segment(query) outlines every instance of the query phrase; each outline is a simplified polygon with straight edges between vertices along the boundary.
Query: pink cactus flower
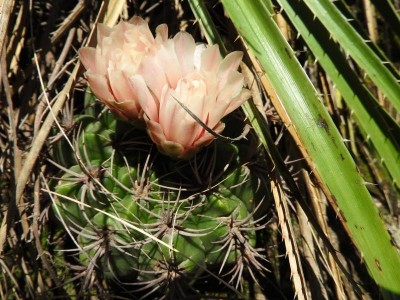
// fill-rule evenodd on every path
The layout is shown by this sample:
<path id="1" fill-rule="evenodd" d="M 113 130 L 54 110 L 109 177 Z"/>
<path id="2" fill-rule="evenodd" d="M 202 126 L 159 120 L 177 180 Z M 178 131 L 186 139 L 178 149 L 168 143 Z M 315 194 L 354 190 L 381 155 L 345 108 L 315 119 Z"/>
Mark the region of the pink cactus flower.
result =
<path id="1" fill-rule="evenodd" d="M 218 46 L 197 45 L 191 35 L 185 32 L 177 33 L 173 39 L 168 39 L 168 27 L 164 24 L 157 26 L 155 38 L 151 32 L 146 21 L 139 17 L 134 17 L 131 22 L 122 22 L 113 28 L 99 24 L 97 37 L 98 43 L 96 48 L 85 47 L 79 50 L 81 60 L 87 71 L 85 74 L 93 93 L 120 118 L 135 125 L 145 122 L 150 136 L 161 152 L 174 158 L 188 158 L 205 146 L 211 143 L 215 137 L 188 113 L 187 109 L 209 128 L 219 134 L 224 128 L 222 118 L 237 108 L 250 97 L 250 92 L 243 87 L 245 77 L 237 71 L 242 57 L 242 52 L 233 52 L 222 59 Z"/>
<path id="2" fill-rule="evenodd" d="M 188 158 L 214 140 L 214 136 L 208 132 L 183 108 L 182 104 L 208 127 L 217 133 L 221 133 L 224 128 L 224 124 L 221 119 L 237 108 L 250 97 L 250 92 L 243 88 L 244 82 L 244 76 L 237 70 L 242 58 L 242 52 L 234 52 L 222 58 L 217 45 L 207 47 L 203 45 L 197 45 L 191 35 L 185 32 L 180 32 L 172 39 L 164 40 L 156 52 L 143 58 L 137 73 L 131 77 L 131 83 L 145 115 L 148 133 L 161 152 L 174 158 Z"/>
<path id="3" fill-rule="evenodd" d="M 130 83 L 130 78 L 137 73 L 142 60 L 147 55 L 155 51 L 160 47 L 161 43 L 167 40 L 168 36 L 168 28 L 164 23 L 156 28 L 156 37 L 153 36 L 146 21 L 139 17 L 135 17 L 129 22 L 122 22 L 112 28 L 110 28 L 102 24 L 98 24 L 97 39 L 98 44 L 96 48 L 86 47 L 79 49 L 79 55 L 82 63 L 87 71 L 85 74 L 89 84 L 94 94 L 116 114 L 120 118 L 128 122 L 135 124 L 143 122 L 142 115 L 142 110 L 138 101 L 137 92 Z"/>

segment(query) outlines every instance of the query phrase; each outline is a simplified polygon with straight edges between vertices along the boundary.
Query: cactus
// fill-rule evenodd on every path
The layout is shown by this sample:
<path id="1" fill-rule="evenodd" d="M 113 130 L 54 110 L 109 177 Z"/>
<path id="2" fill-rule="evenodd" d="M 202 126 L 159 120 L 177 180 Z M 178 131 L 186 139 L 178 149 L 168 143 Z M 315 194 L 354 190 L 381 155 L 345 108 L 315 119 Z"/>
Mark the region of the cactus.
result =
<path id="1" fill-rule="evenodd" d="M 264 258 L 256 248 L 256 219 L 254 214 L 264 194 L 253 181 L 251 173 L 241 160 L 238 146 L 217 141 L 188 160 L 174 160 L 160 154 L 148 138 L 146 132 L 115 119 L 110 112 L 106 111 L 95 117 L 99 110 L 91 108 L 88 114 L 77 117 L 78 126 L 75 135 L 75 151 L 64 151 L 56 153 L 71 164 L 63 167 L 56 162 L 61 174 L 54 187 L 56 198 L 54 206 L 58 216 L 77 245 L 79 263 L 84 266 L 87 279 L 94 271 L 100 278 L 130 287 L 131 292 L 150 294 L 156 291 L 177 297 L 206 275 L 212 272 L 238 287 L 244 269 L 253 270 L 265 269 L 262 263 Z M 90 288 L 90 280 L 86 279 L 84 288 Z"/>

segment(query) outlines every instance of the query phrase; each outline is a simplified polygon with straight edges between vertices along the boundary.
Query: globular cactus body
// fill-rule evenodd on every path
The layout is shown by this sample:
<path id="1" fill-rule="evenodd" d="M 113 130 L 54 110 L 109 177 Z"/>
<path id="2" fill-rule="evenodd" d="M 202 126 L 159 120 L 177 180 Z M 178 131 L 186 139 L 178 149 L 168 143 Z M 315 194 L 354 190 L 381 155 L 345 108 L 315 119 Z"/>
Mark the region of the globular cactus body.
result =
<path id="1" fill-rule="evenodd" d="M 236 146 L 216 142 L 190 160 L 178 161 L 159 154 L 148 139 L 144 131 L 132 128 L 115 120 L 108 111 L 95 120 L 81 122 L 76 139 L 76 158 L 68 157 L 65 161 L 75 160 L 75 164 L 64 168 L 55 188 L 55 210 L 78 244 L 80 264 L 109 280 L 132 284 L 139 290 L 147 288 L 153 283 L 170 290 L 172 283 L 184 278 L 186 284 L 192 283 L 208 270 L 216 270 L 221 276 L 229 272 L 229 267 L 238 263 L 245 253 L 255 251 L 255 226 L 253 216 L 257 194 L 247 167 L 240 165 Z M 69 156 L 71 152 L 65 152 L 64 156 Z"/>

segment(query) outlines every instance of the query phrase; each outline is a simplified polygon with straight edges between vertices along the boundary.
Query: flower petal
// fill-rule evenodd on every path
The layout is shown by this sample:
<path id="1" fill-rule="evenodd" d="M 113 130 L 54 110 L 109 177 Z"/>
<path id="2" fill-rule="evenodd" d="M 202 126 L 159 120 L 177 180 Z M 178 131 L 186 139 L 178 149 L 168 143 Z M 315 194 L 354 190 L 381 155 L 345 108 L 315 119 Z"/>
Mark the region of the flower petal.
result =
<path id="1" fill-rule="evenodd" d="M 209 113 L 208 125 L 210 128 L 214 128 L 226 114 L 226 111 L 229 106 L 230 103 L 224 102 L 219 102 L 215 104 L 213 108 Z"/>
<path id="2" fill-rule="evenodd" d="M 163 87 L 168 83 L 163 69 L 155 57 L 147 57 L 143 59 L 143 60 L 140 66 L 139 72 L 142 76 L 144 80 L 147 84 L 152 93 L 157 97 L 160 98 L 162 93 Z"/>
<path id="3" fill-rule="evenodd" d="M 191 35 L 185 32 L 178 32 L 173 39 L 174 43 L 174 47 L 176 55 L 179 59 L 181 71 L 181 76 L 184 76 L 190 72 L 194 71 L 194 55 L 196 47 L 195 41 Z"/>
<path id="4" fill-rule="evenodd" d="M 153 35 L 149 28 L 148 23 L 143 19 L 139 17 L 135 16 L 130 21 L 133 25 L 130 26 L 130 29 L 125 32 L 125 38 L 127 42 L 135 44 L 137 50 L 145 53 L 152 49 L 151 47 L 155 40 Z"/>
<path id="5" fill-rule="evenodd" d="M 193 60 L 194 66 L 197 71 L 200 71 L 201 67 L 201 58 L 202 54 L 206 48 L 206 45 L 204 44 L 197 44 L 193 56 Z"/>
<path id="6" fill-rule="evenodd" d="M 102 57 L 98 54 L 95 48 L 85 47 L 83 47 L 78 51 L 80 59 L 83 65 L 86 69 L 88 71 L 102 75 L 106 75 L 107 71 L 107 68 L 106 63 Z"/>
<path id="7" fill-rule="evenodd" d="M 131 120 L 138 119 L 141 108 L 139 102 L 137 98 L 136 91 L 132 86 L 126 75 L 121 71 L 111 71 L 109 74 L 109 79 L 112 91 L 116 100 L 115 106 L 121 111 L 122 111 L 127 118 Z"/>
<path id="8" fill-rule="evenodd" d="M 134 75 L 130 80 L 132 87 L 136 90 L 137 98 L 144 112 L 151 121 L 157 122 L 159 121 L 158 110 L 159 103 L 151 94 L 142 76 L 138 75 Z"/>
<path id="9" fill-rule="evenodd" d="M 110 84 L 111 89 L 117 102 L 121 102 L 129 99 L 133 100 L 137 98 L 135 90 L 132 87 L 129 81 L 121 70 L 111 70 L 108 72 L 110 76 L 108 76 Z"/>
<path id="10" fill-rule="evenodd" d="M 171 88 L 175 88 L 179 80 L 182 76 L 180 65 L 180 62 L 175 52 L 173 40 L 167 40 L 160 48 L 157 53 L 157 58 L 159 63 L 162 67 L 164 71 L 166 77 Z"/>
<path id="11" fill-rule="evenodd" d="M 239 66 L 243 56 L 243 53 L 240 51 L 235 51 L 230 53 L 224 58 L 219 66 L 219 68 L 218 72 L 221 77 L 228 72 L 236 70 Z"/>
<path id="12" fill-rule="evenodd" d="M 161 96 L 160 100 L 159 113 L 159 122 L 164 131 L 164 134 L 169 138 L 171 138 L 171 132 L 175 130 L 173 121 L 179 118 L 176 112 L 179 108 L 179 103 L 175 100 L 178 97 L 175 92 L 167 86 L 164 86 Z"/>
<path id="13" fill-rule="evenodd" d="M 217 98 L 217 102 L 221 102 L 222 101 L 226 102 L 230 102 L 230 100 L 239 94 L 243 87 L 244 80 L 244 76 L 240 73 L 235 71 L 236 72 L 230 72 L 227 77 L 227 83 L 223 86 L 221 86 L 221 89 L 218 94 Z"/>
<path id="14" fill-rule="evenodd" d="M 213 45 L 208 47 L 207 47 L 203 52 L 201 56 L 201 71 L 208 73 L 213 73 L 217 72 L 218 68 L 220 65 L 221 60 L 221 56 L 218 45 Z"/>
<path id="15" fill-rule="evenodd" d="M 159 144 L 164 141 L 166 140 L 163 130 L 159 123 L 151 120 L 147 120 L 146 122 L 147 126 L 147 130 L 151 139 L 152 139 L 154 143 Z"/>
<path id="16" fill-rule="evenodd" d="M 251 93 L 250 91 L 246 89 L 242 89 L 242 90 L 238 96 L 237 96 L 233 99 L 231 101 L 228 108 L 226 110 L 225 115 L 229 114 L 240 106 L 251 97 Z"/>
<path id="17" fill-rule="evenodd" d="M 168 39 L 168 26 L 165 24 L 161 24 L 159 25 L 158 25 L 155 32 L 156 32 L 156 42 L 160 44 Z"/>
<path id="18" fill-rule="evenodd" d="M 193 146 L 196 147 L 203 147 L 209 145 L 215 138 L 212 134 L 204 130 L 204 131 L 201 136 L 199 136 Z M 220 134 L 223 130 L 225 128 L 225 124 L 223 122 L 219 122 L 215 128 L 213 128 L 213 131 L 218 134 Z"/>
<path id="19" fill-rule="evenodd" d="M 105 76 L 89 72 L 86 72 L 86 76 L 90 86 L 94 94 L 104 103 L 110 106 L 114 101 L 115 103 L 115 99 L 110 88 L 109 83 L 106 77 Z"/>
<path id="20" fill-rule="evenodd" d="M 101 45 L 103 40 L 105 37 L 109 37 L 114 30 L 114 29 L 111 28 L 104 24 L 98 24 L 97 27 L 97 43 Z"/>
<path id="21" fill-rule="evenodd" d="M 220 85 L 224 85 L 227 84 L 228 77 L 229 73 L 237 70 L 240 64 L 243 54 L 241 51 L 236 51 L 229 54 L 224 58 L 219 67 L 217 75 L 219 82 Z"/>

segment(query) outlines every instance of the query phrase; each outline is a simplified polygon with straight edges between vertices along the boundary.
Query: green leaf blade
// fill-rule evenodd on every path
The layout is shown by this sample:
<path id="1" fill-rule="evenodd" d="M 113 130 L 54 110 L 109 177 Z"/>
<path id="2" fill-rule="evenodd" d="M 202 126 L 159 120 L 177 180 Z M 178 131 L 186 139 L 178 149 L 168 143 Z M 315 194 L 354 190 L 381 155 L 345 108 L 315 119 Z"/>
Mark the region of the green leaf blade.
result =
<path id="1" fill-rule="evenodd" d="M 317 18 L 323 23 L 326 28 L 331 34 L 333 38 L 337 40 L 339 44 L 343 46 L 350 55 L 366 73 L 388 99 L 397 110 L 400 111 L 400 87 L 398 82 L 399 78 L 397 78 L 384 66 L 384 62 L 380 60 L 378 56 L 374 52 L 366 43 L 362 38 L 343 16 L 330 0 L 306 0 L 304 1 Z"/>
<path id="2" fill-rule="evenodd" d="M 320 64 L 334 83 L 336 87 L 343 96 L 346 102 L 352 111 L 356 116 L 356 120 L 364 133 L 365 139 L 371 141 L 391 176 L 395 185 L 399 188 L 400 180 L 400 147 L 398 139 L 400 135 L 400 127 L 380 105 L 362 83 L 355 72 L 351 68 L 347 62 L 345 57 L 338 45 L 329 38 L 329 33 L 318 20 L 315 19 L 303 2 L 294 2 L 285 0 L 281 0 L 280 2 L 288 17 L 301 35 Z"/>

